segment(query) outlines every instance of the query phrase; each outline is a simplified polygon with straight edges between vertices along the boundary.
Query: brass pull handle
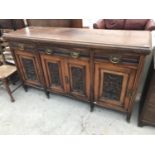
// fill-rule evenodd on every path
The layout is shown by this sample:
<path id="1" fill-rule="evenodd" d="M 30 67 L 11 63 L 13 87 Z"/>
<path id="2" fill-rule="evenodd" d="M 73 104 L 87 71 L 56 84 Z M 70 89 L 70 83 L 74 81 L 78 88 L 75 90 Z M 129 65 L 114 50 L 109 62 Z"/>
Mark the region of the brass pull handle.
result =
<path id="1" fill-rule="evenodd" d="M 75 52 L 71 52 L 71 57 L 74 58 L 79 58 L 80 54 L 81 53 Z"/>
<path id="2" fill-rule="evenodd" d="M 120 62 L 120 57 L 115 56 L 111 56 L 110 58 L 110 62 L 114 64 L 116 64 Z"/>
<path id="3" fill-rule="evenodd" d="M 46 49 L 46 54 L 53 54 L 53 50 L 51 49 Z"/>
<path id="4" fill-rule="evenodd" d="M 24 44 L 18 44 L 18 46 L 20 50 L 24 50 Z"/>

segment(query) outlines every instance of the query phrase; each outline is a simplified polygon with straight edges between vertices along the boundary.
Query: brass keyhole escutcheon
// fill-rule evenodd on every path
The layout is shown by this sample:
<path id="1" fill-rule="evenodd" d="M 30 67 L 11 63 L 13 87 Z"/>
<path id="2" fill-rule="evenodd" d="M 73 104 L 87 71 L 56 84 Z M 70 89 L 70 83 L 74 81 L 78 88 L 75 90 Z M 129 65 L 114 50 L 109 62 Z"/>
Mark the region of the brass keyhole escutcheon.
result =
<path id="1" fill-rule="evenodd" d="M 18 44 L 18 46 L 20 50 L 24 50 L 24 44 Z"/>
<path id="2" fill-rule="evenodd" d="M 46 54 L 53 54 L 53 50 L 51 49 L 46 49 Z"/>
<path id="3" fill-rule="evenodd" d="M 111 63 L 116 64 L 120 62 L 121 57 L 119 56 L 110 56 L 110 58 L 109 58 Z"/>
<path id="4" fill-rule="evenodd" d="M 74 58 L 79 58 L 80 54 L 81 53 L 75 52 L 71 52 L 71 57 Z"/>

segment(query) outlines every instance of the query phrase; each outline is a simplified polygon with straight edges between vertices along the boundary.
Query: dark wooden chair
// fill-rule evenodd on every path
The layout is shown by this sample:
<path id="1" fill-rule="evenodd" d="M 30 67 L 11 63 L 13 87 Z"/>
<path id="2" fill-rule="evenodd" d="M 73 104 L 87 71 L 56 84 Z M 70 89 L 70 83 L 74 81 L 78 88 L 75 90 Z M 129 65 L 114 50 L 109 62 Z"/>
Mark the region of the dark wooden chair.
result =
<path id="1" fill-rule="evenodd" d="M 10 96 L 11 102 L 14 102 L 15 100 L 12 94 L 13 92 L 21 86 L 21 84 L 18 85 L 15 89 L 11 90 L 9 86 L 10 82 L 10 80 L 9 80 L 11 77 L 12 76 L 16 73 L 17 73 L 17 68 L 13 65 L 9 65 L 5 63 L 5 59 L 2 51 L 2 57 L 3 61 L 2 59 L 3 63 L 2 61 L 3 64 L 0 65 L 0 80 L 5 87 L 7 92 L 8 92 L 9 96 Z"/>
<path id="2" fill-rule="evenodd" d="M 15 66 L 7 65 L 3 64 L 5 65 L 1 65 L 0 68 L 0 79 L 4 85 L 10 97 L 11 101 L 12 102 L 16 101 L 15 100 L 12 94 L 15 90 L 11 91 L 11 90 L 9 86 L 9 80 L 10 76 L 14 74 L 17 70 Z"/>

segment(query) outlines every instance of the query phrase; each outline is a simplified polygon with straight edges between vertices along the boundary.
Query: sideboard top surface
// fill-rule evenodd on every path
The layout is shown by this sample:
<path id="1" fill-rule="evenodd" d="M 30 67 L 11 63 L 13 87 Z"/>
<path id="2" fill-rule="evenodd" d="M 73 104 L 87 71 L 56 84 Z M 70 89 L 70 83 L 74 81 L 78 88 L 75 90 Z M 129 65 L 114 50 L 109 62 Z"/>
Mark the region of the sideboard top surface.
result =
<path id="1" fill-rule="evenodd" d="M 26 40 L 41 41 L 54 43 L 73 44 L 82 45 L 86 45 L 93 48 L 94 47 L 111 47 L 115 48 L 116 47 L 132 49 L 136 49 L 149 51 L 151 48 L 151 33 L 148 31 L 117 30 L 105 30 L 74 28 L 66 28 L 46 27 L 27 27 L 4 35 L 4 39 L 5 38 L 9 40 L 17 40 L 19 39 Z"/>

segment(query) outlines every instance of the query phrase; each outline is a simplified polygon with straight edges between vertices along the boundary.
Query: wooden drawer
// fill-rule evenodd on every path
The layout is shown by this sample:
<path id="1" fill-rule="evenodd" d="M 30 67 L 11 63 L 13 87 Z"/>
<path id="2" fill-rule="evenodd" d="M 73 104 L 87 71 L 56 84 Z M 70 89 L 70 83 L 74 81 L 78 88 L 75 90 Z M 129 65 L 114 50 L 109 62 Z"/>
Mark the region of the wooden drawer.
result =
<path id="1" fill-rule="evenodd" d="M 12 49 L 17 50 L 30 52 L 34 52 L 35 50 L 35 45 L 33 43 L 29 43 L 17 42 L 12 42 L 9 44 Z"/>
<path id="2" fill-rule="evenodd" d="M 140 57 L 137 55 L 131 55 L 119 53 L 113 52 L 96 51 L 95 51 L 95 57 L 94 55 L 95 61 L 97 61 L 108 62 L 116 64 L 118 63 L 121 64 L 126 64 L 133 65 L 137 66 L 139 62 Z"/>
<path id="3" fill-rule="evenodd" d="M 78 48 L 64 48 L 60 47 L 44 46 L 37 46 L 37 51 L 43 54 L 51 55 L 64 56 L 75 58 L 83 57 L 84 58 L 89 58 L 90 52 L 88 49 Z"/>

